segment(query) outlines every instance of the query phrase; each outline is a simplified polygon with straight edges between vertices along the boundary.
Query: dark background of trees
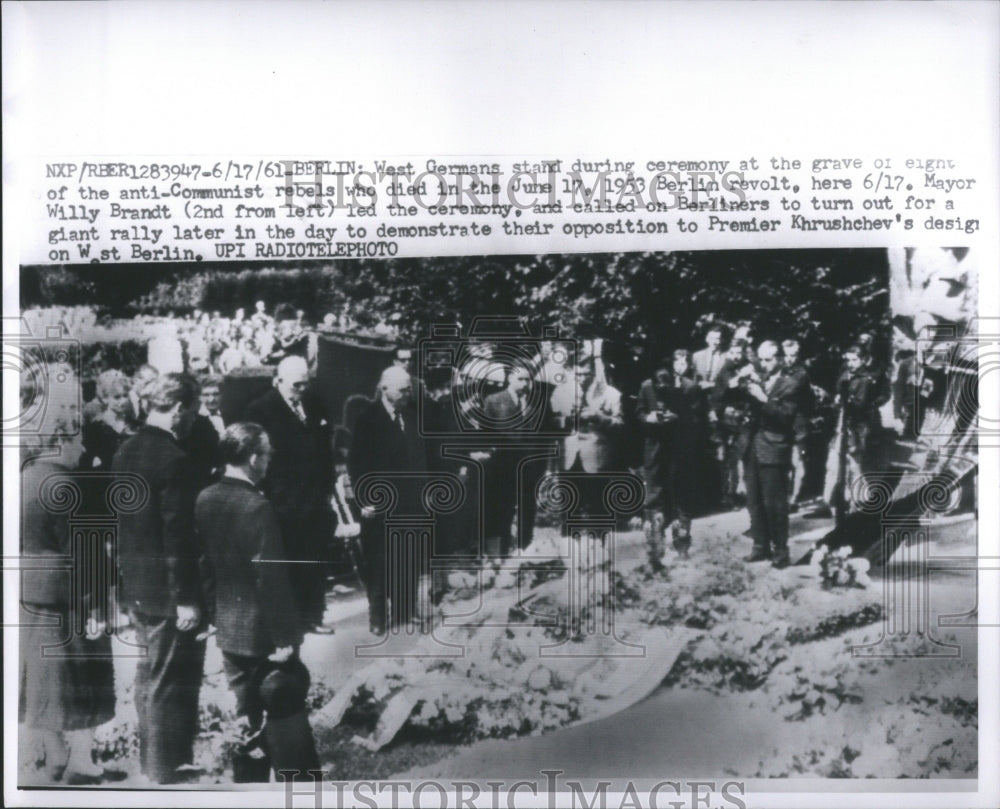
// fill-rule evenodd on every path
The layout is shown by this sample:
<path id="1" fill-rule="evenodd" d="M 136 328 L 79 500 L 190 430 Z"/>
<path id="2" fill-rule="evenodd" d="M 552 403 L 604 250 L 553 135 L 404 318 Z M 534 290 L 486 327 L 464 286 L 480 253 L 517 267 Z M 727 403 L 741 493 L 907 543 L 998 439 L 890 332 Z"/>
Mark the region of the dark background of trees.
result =
<path id="1" fill-rule="evenodd" d="M 317 323 L 328 312 L 347 311 L 362 328 L 384 321 L 398 325 L 405 340 L 414 343 L 436 323 L 468 325 L 475 315 L 518 315 L 537 334 L 543 326 L 557 326 L 567 337 L 608 339 L 622 360 L 617 364 L 646 374 L 655 360 L 675 347 L 700 348 L 706 322 L 749 320 L 756 339 L 799 337 L 805 356 L 815 358 L 818 381 L 829 383 L 839 364 L 839 353 L 862 332 L 872 333 L 884 354 L 889 334 L 888 267 L 885 250 L 834 250 L 782 250 L 457 257 L 291 263 L 277 267 L 262 264 L 102 265 L 21 268 L 21 307 L 90 304 L 103 314 L 124 318 L 140 312 L 183 315 L 196 308 L 231 315 L 240 306 L 251 310 L 256 299 L 265 299 L 271 312 L 278 303 L 289 303 Z"/>

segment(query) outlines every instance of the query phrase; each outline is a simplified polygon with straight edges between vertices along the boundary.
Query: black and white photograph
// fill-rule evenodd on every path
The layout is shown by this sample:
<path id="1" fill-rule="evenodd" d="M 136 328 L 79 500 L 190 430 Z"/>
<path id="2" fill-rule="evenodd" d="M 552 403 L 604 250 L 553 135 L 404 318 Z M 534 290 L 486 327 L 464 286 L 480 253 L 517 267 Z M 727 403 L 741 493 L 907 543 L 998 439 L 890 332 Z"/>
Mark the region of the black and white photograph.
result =
<path id="1" fill-rule="evenodd" d="M 986 2 L 863 3 L 616 0 L 191 2 L 3 0 L 4 806 L 514 807 L 776 809 L 913 806 L 982 809 L 1000 804 L 998 449 L 1000 310 L 1000 6 Z"/>
<path id="2" fill-rule="evenodd" d="M 976 254 L 967 247 L 525 255 L 270 265 L 26 266 L 20 270 L 21 317 L 29 334 L 49 336 L 26 348 L 21 408 L 36 419 L 37 434 L 23 444 L 21 553 L 38 563 L 22 580 L 19 779 L 30 785 L 221 785 L 306 780 L 530 778 L 539 760 L 566 780 L 622 771 L 651 787 L 665 766 L 743 778 L 970 779 L 979 773 L 975 562 L 978 496 Z"/>

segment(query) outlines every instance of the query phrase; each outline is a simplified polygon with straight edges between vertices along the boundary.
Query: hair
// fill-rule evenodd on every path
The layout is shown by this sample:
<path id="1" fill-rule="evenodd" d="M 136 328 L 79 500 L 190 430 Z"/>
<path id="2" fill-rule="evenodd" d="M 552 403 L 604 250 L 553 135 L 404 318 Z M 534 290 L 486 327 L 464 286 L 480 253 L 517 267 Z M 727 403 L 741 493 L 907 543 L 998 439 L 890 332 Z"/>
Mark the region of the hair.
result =
<path id="1" fill-rule="evenodd" d="M 134 377 L 139 377 L 140 375 L 147 374 L 154 378 L 159 376 L 159 370 L 151 364 L 146 363 L 139 366 L 136 370 Z"/>
<path id="2" fill-rule="evenodd" d="M 261 425 L 250 422 L 236 422 L 227 427 L 220 438 L 219 449 L 221 460 L 228 465 L 241 467 L 247 464 L 252 456 L 262 451 L 267 435 L 265 429 Z"/>
<path id="3" fill-rule="evenodd" d="M 723 326 L 717 323 L 710 323 L 705 330 L 705 336 L 707 337 L 708 334 L 715 332 L 722 336 L 724 332 Z"/>
<path id="4" fill-rule="evenodd" d="M 868 352 L 860 343 L 855 343 L 848 346 L 846 350 L 842 353 L 845 358 L 848 354 L 853 354 L 858 355 L 859 359 L 864 360 L 868 358 Z"/>
<path id="5" fill-rule="evenodd" d="M 199 379 L 201 391 L 211 388 L 221 388 L 223 379 L 221 375 L 217 374 L 205 374 Z"/>
<path id="6" fill-rule="evenodd" d="M 167 412 L 179 403 L 185 409 L 191 408 L 198 399 L 200 391 L 197 381 L 187 373 L 168 373 L 158 377 L 144 390 L 150 409 L 159 412 Z"/>
<path id="7" fill-rule="evenodd" d="M 800 346 L 800 341 L 796 337 L 792 337 L 783 340 L 781 344 L 783 348 L 784 347 L 789 345 L 793 345 Z"/>
<path id="8" fill-rule="evenodd" d="M 131 386 L 130 380 L 121 370 L 111 369 L 103 372 L 97 377 L 96 384 L 96 395 L 102 402 L 107 400 L 109 396 L 113 395 L 117 390 L 122 389 L 127 394 Z"/>
<path id="9" fill-rule="evenodd" d="M 681 358 L 685 359 L 689 366 L 691 363 L 691 352 L 687 349 L 680 348 L 673 351 L 671 357 L 671 364 Z"/>
<path id="10" fill-rule="evenodd" d="M 761 342 L 757 347 L 757 352 L 759 352 L 766 347 L 773 348 L 775 349 L 777 356 L 781 356 L 782 354 L 780 345 L 776 341 L 768 339 Z"/>

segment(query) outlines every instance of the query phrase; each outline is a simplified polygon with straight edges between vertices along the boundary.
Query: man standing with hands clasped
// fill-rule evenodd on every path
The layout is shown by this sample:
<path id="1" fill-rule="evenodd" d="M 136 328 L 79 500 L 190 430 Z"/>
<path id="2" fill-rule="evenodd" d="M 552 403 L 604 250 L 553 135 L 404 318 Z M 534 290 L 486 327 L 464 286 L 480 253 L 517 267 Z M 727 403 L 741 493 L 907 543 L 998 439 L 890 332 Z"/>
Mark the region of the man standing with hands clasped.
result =
<path id="1" fill-rule="evenodd" d="M 795 441 L 795 425 L 805 394 L 805 381 L 801 374 L 783 374 L 778 346 L 773 340 L 760 343 L 757 352 L 759 374 L 755 371 L 734 376 L 730 384 L 739 385 L 745 375 L 746 392 L 756 403 L 751 429 L 751 436 L 746 457 L 746 486 L 754 548 L 746 561 L 751 563 L 771 559 L 775 568 L 786 568 L 790 563 L 788 547 L 788 494 L 792 452 Z"/>
<path id="2" fill-rule="evenodd" d="M 275 772 L 298 770 L 302 778 L 319 766 L 304 703 L 310 678 L 297 654 L 303 638 L 276 511 L 257 488 L 266 473 L 272 452 L 267 433 L 258 424 L 239 422 L 226 428 L 219 445 L 225 469 L 222 479 L 204 490 L 198 497 L 195 514 L 197 532 L 207 551 L 206 581 L 208 611 L 217 630 L 216 640 L 222 652 L 227 680 L 236 696 L 238 713 L 247 717 L 252 733 L 261 735 L 261 745 Z M 234 764 L 237 780 L 252 780 L 240 777 Z M 267 780 L 263 772 L 256 777 Z"/>

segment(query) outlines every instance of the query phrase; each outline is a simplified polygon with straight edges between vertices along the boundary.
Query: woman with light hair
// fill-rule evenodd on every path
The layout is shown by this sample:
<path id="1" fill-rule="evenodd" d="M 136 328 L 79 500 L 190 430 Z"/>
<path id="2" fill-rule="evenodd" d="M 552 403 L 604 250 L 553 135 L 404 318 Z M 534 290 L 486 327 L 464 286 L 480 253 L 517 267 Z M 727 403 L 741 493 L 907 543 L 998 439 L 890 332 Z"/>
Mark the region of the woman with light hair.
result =
<path id="1" fill-rule="evenodd" d="M 25 568 L 22 572 L 20 610 L 20 670 L 19 719 L 29 731 L 25 736 L 35 744 L 22 745 L 22 755 L 36 753 L 35 764 L 43 760 L 45 779 L 69 785 L 97 784 L 109 776 L 92 759 L 94 728 L 114 718 L 115 700 L 111 643 L 102 620 L 101 594 L 89 591 L 97 571 L 80 570 L 102 556 L 104 550 L 97 532 L 70 533 L 69 517 L 79 508 L 84 494 L 73 473 L 83 453 L 78 418 L 71 407 L 52 407 L 37 433 L 22 440 L 24 462 L 21 481 L 21 552 Z"/>
<path id="2" fill-rule="evenodd" d="M 98 377 L 96 385 L 96 400 L 100 409 L 99 417 L 83 426 L 82 435 L 85 451 L 80 465 L 82 469 L 110 468 L 110 464 L 115 452 L 124 440 L 134 433 L 132 418 L 132 403 L 130 396 L 132 384 L 129 378 L 121 371 L 112 369 L 102 372 Z"/>

